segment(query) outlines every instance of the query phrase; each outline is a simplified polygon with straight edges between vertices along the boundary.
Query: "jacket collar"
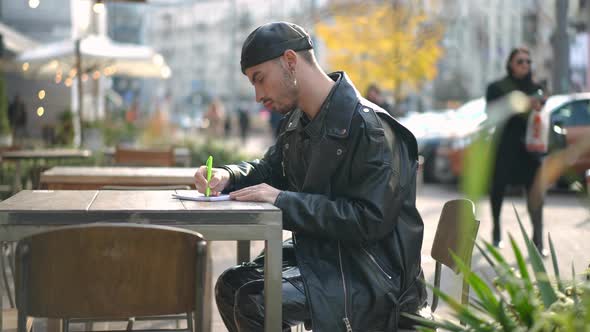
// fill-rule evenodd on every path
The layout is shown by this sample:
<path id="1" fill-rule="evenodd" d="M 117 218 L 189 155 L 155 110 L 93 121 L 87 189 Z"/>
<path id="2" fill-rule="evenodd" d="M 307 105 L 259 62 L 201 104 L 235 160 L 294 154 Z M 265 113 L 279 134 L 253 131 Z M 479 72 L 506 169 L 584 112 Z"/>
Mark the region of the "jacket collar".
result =
<path id="1" fill-rule="evenodd" d="M 322 125 L 325 127 L 327 135 L 339 138 L 344 138 L 348 136 L 350 129 L 350 123 L 360 96 L 360 95 L 345 72 L 335 72 L 328 75 L 335 83 L 330 93 L 324 102 L 318 116 L 305 128 L 309 127 L 310 134 L 318 133 Z M 300 109 L 296 109 L 292 113 L 289 118 L 286 131 L 290 131 L 295 129 L 301 125 L 300 117 L 304 115 Z"/>

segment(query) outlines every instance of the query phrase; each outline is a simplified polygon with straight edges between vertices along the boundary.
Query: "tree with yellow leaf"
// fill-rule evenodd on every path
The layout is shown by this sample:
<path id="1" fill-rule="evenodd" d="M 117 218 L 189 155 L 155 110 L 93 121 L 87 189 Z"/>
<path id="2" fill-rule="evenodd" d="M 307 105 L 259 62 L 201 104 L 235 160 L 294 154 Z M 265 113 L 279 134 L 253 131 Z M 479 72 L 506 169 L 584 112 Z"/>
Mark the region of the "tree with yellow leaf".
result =
<path id="1" fill-rule="evenodd" d="M 410 1 L 373 1 L 351 2 L 338 2 L 331 10 L 333 14 L 330 19 L 318 22 L 315 27 L 317 34 L 325 43 L 329 50 L 328 61 L 332 69 L 346 71 L 360 91 L 364 92 L 370 83 L 377 83 L 381 88 L 393 91 L 396 103 L 407 94 L 418 90 L 424 82 L 435 78 L 437 71 L 436 64 L 442 53 L 439 43 L 443 33 L 441 25 L 429 20 L 423 10 L 413 8 Z"/>

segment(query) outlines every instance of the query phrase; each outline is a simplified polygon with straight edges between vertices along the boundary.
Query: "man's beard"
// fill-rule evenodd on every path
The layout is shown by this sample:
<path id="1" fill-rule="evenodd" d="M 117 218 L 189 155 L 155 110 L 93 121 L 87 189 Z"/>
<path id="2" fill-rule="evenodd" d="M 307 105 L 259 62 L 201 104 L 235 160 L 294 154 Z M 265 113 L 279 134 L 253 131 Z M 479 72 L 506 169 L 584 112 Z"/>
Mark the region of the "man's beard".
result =
<path id="1" fill-rule="evenodd" d="M 283 90 L 280 100 L 285 100 L 287 104 L 281 105 L 274 105 L 273 109 L 277 112 L 281 114 L 286 114 L 298 107 L 297 99 L 299 92 L 298 86 L 296 84 L 294 78 L 290 75 L 288 71 L 283 68 L 283 80 L 281 83 Z"/>

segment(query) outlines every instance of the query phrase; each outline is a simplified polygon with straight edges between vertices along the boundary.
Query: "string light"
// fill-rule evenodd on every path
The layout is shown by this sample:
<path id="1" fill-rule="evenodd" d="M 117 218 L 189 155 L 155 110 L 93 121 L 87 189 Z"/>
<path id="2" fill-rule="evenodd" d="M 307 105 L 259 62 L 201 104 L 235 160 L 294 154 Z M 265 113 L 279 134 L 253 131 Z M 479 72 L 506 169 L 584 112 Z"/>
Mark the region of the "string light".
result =
<path id="1" fill-rule="evenodd" d="M 164 60 L 161 54 L 155 54 L 152 59 L 154 63 L 155 64 L 159 66 L 164 64 Z"/>
<path id="2" fill-rule="evenodd" d="M 166 66 L 167 67 L 162 68 L 161 73 L 161 74 L 164 79 L 167 79 L 171 76 L 171 72 L 170 68 Z"/>
<path id="3" fill-rule="evenodd" d="M 68 77 L 65 81 L 64 83 L 66 87 L 71 87 L 73 82 L 72 78 Z"/>
<path id="4" fill-rule="evenodd" d="M 85 82 L 88 80 L 88 74 L 84 73 L 83 75 L 82 73 L 82 81 Z"/>
<path id="5" fill-rule="evenodd" d="M 58 84 L 61 82 L 62 78 L 62 73 L 63 75 L 61 68 L 56 72 L 55 81 L 55 83 Z"/>
<path id="6" fill-rule="evenodd" d="M 29 0 L 28 3 L 29 7 L 33 9 L 35 9 L 40 5 L 40 1 L 38 0 Z"/>
<path id="7" fill-rule="evenodd" d="M 99 79 L 101 75 L 99 71 L 95 71 L 92 76 L 92 77 L 94 80 L 98 80 Z"/>
<path id="8" fill-rule="evenodd" d="M 42 107 L 38 107 L 37 110 L 37 114 L 40 118 L 41 117 L 44 115 L 44 108 Z"/>
<path id="9" fill-rule="evenodd" d="M 23 63 L 22 68 L 22 69 L 25 73 L 29 68 L 29 64 L 30 63 L 27 62 Z"/>
<path id="10" fill-rule="evenodd" d="M 45 98 L 46 94 L 45 89 L 44 91 L 43 89 L 39 91 L 38 93 L 38 97 L 41 101 L 42 100 Z"/>
<path id="11" fill-rule="evenodd" d="M 105 9 L 104 3 L 100 2 L 98 2 L 93 5 L 93 10 L 96 14 L 100 14 L 104 13 Z"/>

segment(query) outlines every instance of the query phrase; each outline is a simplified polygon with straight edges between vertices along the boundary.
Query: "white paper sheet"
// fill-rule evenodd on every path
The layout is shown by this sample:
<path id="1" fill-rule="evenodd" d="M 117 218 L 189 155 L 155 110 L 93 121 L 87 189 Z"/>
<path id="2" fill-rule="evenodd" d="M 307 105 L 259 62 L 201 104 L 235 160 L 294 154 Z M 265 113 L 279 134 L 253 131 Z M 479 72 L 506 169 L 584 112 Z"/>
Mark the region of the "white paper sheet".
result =
<path id="1" fill-rule="evenodd" d="M 227 195 L 211 196 L 207 197 L 205 196 L 201 193 L 196 193 L 192 194 L 172 194 L 172 196 L 178 199 L 196 201 L 204 201 L 208 202 L 221 201 L 228 201 L 230 200 L 230 196 L 226 194 Z"/>

